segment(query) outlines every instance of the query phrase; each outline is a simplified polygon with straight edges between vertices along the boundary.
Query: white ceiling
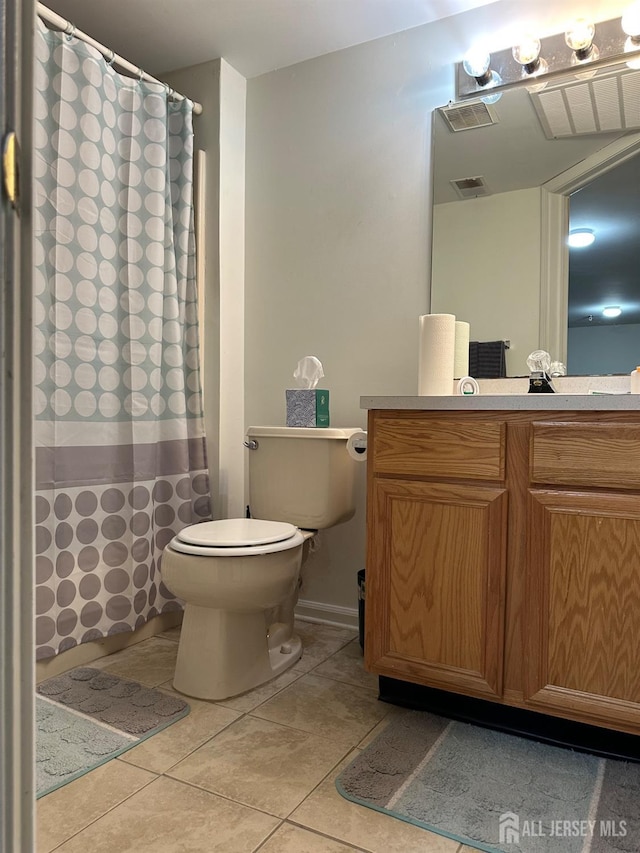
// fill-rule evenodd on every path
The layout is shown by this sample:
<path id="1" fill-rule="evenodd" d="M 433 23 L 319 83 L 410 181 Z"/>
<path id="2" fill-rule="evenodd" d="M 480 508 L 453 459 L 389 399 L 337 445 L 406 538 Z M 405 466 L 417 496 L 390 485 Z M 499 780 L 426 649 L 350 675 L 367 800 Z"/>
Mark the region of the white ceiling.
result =
<path id="1" fill-rule="evenodd" d="M 408 29 L 491 3 L 496 0 L 101 0 L 46 0 L 45 5 L 122 56 L 154 75 L 217 58 L 223 57 L 245 77 L 252 77 L 328 53 Z"/>

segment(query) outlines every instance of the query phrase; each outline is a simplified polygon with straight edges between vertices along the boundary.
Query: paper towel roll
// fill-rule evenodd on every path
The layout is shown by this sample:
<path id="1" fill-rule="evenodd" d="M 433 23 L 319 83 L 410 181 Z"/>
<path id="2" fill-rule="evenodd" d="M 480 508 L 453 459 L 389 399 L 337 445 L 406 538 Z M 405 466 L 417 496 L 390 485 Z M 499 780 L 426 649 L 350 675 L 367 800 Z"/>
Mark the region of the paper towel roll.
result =
<path id="1" fill-rule="evenodd" d="M 469 353 L 470 323 L 462 321 L 455 321 L 455 328 L 454 370 L 454 379 L 459 379 L 468 375 L 469 369 Z"/>
<path id="2" fill-rule="evenodd" d="M 419 350 L 418 395 L 427 396 L 437 396 L 452 395 L 453 391 L 454 356 L 455 344 L 455 316 L 451 314 L 431 314 L 419 316 Z"/>
<path id="3" fill-rule="evenodd" d="M 364 462 L 367 458 L 367 431 L 356 431 L 347 439 L 347 451 L 350 457 L 359 462 Z"/>

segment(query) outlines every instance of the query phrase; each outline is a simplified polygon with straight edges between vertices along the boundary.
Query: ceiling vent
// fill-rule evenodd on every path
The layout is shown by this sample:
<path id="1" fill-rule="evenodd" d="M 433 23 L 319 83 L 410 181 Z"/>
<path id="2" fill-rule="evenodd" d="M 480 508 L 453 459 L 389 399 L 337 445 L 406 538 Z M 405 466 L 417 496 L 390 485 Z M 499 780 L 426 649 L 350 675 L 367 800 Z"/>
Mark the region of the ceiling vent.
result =
<path id="1" fill-rule="evenodd" d="M 498 120 L 494 111 L 486 104 L 481 101 L 453 105 L 439 108 L 441 114 L 452 131 L 456 132 L 488 126 L 496 124 Z"/>
<path id="2" fill-rule="evenodd" d="M 640 71 L 630 71 L 626 73 L 597 77 L 587 81 L 577 81 L 552 88 L 530 95 L 546 136 L 550 139 L 636 129 L 640 128 Z"/>
<path id="3" fill-rule="evenodd" d="M 493 194 L 488 186 L 484 177 L 479 176 L 451 180 L 450 182 L 459 197 L 463 199 L 467 199 L 487 196 Z"/>

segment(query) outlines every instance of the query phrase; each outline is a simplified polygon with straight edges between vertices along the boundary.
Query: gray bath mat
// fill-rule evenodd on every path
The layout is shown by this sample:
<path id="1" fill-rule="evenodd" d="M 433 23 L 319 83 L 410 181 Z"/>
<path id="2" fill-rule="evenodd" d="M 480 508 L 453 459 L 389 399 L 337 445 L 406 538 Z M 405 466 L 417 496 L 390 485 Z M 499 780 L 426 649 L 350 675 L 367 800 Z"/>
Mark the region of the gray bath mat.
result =
<path id="1" fill-rule="evenodd" d="M 640 764 L 610 760 L 450 720 L 424 712 L 408 712 L 395 719 L 336 779 L 337 790 L 346 798 L 489 853 L 639 853 L 640 847 Z"/>
<path id="2" fill-rule="evenodd" d="M 50 792 L 126 751 L 185 716 L 191 710 L 186 702 L 157 690 L 94 668 L 81 667 L 42 682 L 37 689 L 36 704 L 36 788 L 38 797 Z"/>

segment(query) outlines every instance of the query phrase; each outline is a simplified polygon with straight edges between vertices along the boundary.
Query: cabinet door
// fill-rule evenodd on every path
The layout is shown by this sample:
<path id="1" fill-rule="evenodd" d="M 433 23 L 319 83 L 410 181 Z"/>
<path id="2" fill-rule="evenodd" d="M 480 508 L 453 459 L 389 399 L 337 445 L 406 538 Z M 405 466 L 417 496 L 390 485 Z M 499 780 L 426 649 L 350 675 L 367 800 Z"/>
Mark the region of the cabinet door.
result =
<path id="1" fill-rule="evenodd" d="M 366 654 L 368 667 L 377 673 L 492 699 L 501 693 L 506 533 L 506 490 L 483 486 L 437 484 L 382 478 L 373 480 L 370 496 L 368 530 L 366 621 Z"/>
<path id="2" fill-rule="evenodd" d="M 527 580 L 526 644 L 529 652 L 526 676 L 527 704 L 540 710 L 548 710 L 589 722 L 640 731 L 640 501 L 637 495 L 544 491 L 530 492 L 530 561 Z"/>

